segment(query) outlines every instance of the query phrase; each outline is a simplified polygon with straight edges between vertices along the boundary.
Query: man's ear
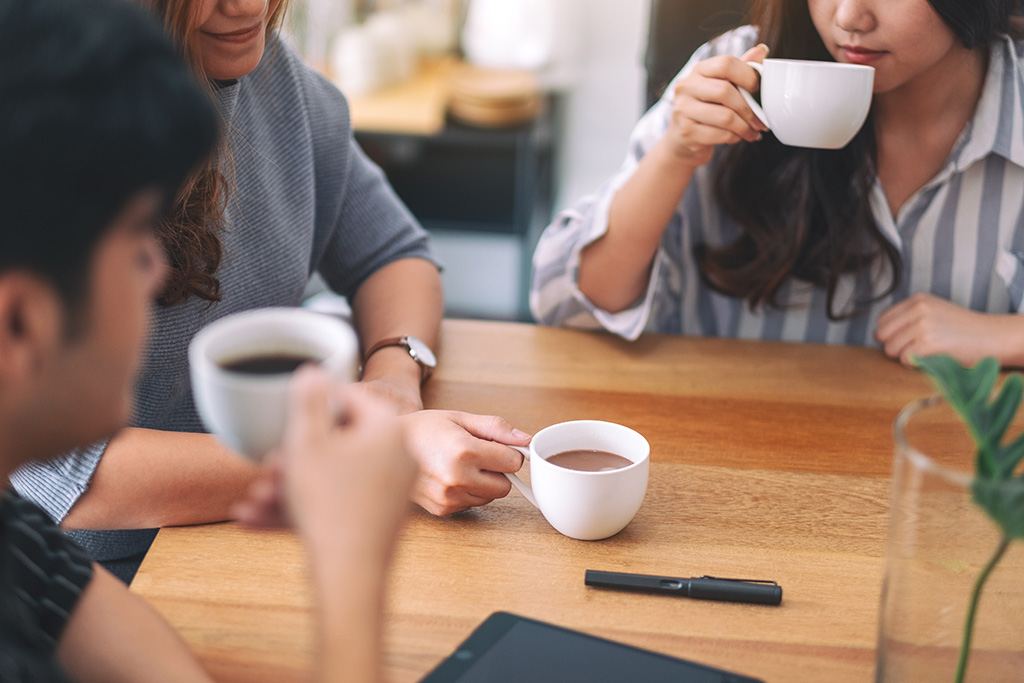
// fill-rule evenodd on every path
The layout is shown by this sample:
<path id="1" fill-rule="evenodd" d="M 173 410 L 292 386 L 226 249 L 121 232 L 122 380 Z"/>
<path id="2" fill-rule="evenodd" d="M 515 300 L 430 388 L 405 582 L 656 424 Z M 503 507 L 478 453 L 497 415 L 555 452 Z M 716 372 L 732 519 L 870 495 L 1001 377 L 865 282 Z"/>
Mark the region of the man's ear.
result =
<path id="1" fill-rule="evenodd" d="M 13 379 L 12 373 L 25 377 L 38 371 L 60 343 L 62 338 L 62 305 L 53 287 L 35 275 L 24 271 L 11 271 L 0 274 L 0 376 Z"/>

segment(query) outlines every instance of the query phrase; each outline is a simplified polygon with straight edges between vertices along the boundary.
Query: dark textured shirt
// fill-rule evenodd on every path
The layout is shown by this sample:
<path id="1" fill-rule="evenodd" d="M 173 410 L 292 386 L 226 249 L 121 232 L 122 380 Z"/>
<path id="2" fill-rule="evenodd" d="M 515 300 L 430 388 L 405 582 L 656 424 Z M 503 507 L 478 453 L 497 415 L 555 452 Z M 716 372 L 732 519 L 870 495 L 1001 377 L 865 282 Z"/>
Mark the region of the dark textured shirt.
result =
<path id="1" fill-rule="evenodd" d="M 56 646 L 72 610 L 93 575 L 91 561 L 85 552 L 73 544 L 41 509 L 9 491 L 0 500 L 0 681 L 7 683 L 69 680 L 56 659 Z"/>

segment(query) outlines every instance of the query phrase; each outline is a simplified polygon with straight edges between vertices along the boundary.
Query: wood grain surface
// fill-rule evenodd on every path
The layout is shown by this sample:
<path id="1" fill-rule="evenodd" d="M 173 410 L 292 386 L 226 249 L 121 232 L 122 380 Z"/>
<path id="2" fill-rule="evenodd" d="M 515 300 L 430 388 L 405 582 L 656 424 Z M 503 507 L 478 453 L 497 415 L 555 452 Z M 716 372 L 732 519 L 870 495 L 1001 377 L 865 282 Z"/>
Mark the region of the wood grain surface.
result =
<path id="1" fill-rule="evenodd" d="M 482 508 L 440 519 L 414 508 L 401 538 L 389 582 L 386 658 L 390 681 L 417 682 L 494 610 L 513 612 L 772 681 L 872 681 L 887 516 L 893 419 L 902 405 L 931 392 L 926 379 L 868 349 L 649 335 L 631 344 L 603 334 L 511 323 L 445 321 L 438 370 L 426 389 L 427 406 L 499 414 L 529 432 L 566 419 L 588 418 L 618 421 L 642 432 L 652 444 L 651 479 L 646 499 L 634 521 L 616 537 L 598 542 L 577 541 L 559 535 L 517 492 Z M 162 530 L 132 585 L 175 625 L 216 678 L 225 681 L 301 681 L 308 674 L 312 643 L 308 593 L 300 544 L 290 533 L 246 530 L 232 523 Z M 587 568 L 680 576 L 702 575 L 775 580 L 784 588 L 783 604 L 776 608 L 614 592 L 583 586 Z"/>

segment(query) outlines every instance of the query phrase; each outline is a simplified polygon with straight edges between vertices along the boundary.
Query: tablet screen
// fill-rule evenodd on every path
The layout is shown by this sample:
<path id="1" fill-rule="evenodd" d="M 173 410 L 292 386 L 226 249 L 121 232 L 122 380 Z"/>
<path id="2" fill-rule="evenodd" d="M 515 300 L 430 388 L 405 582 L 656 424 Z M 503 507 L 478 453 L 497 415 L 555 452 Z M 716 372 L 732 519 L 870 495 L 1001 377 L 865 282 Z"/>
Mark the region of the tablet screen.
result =
<path id="1" fill-rule="evenodd" d="M 533 683 L 619 683 L 627 681 L 690 683 L 757 683 L 753 679 L 530 619 L 498 611 L 481 624 L 466 641 L 421 683 L 505 683 L 529 681 Z"/>

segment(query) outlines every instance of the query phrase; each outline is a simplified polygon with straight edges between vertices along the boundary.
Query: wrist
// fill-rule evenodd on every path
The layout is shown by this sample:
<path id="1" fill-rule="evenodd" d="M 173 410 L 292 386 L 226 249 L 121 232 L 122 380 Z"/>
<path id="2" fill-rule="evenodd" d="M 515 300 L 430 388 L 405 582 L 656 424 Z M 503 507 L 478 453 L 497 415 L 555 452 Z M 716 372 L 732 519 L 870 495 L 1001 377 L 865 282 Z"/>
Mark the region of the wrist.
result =
<path id="1" fill-rule="evenodd" d="M 420 385 L 424 384 L 434 371 L 437 363 L 435 355 L 429 346 L 417 337 L 410 335 L 383 338 L 371 345 L 364 355 L 364 367 L 370 363 L 374 356 L 389 349 L 401 349 L 405 357 L 419 368 Z M 395 357 L 393 352 L 391 358 Z"/>
<path id="2" fill-rule="evenodd" d="M 670 135 L 666 134 L 652 147 L 647 156 L 660 171 L 671 176 L 681 176 L 687 179 L 704 163 L 706 153 L 697 154 L 690 148 L 672 139 Z"/>
<path id="3" fill-rule="evenodd" d="M 422 373 L 418 364 L 410 358 L 406 350 L 400 347 L 386 347 L 375 353 L 367 362 L 363 369 L 362 382 L 377 386 L 378 394 L 399 406 L 399 413 L 413 412 L 422 409 L 421 383 Z"/>
<path id="4" fill-rule="evenodd" d="M 994 333 L 986 335 L 989 345 L 986 355 L 990 355 L 998 359 L 1002 368 L 1024 368 L 1024 317 L 1020 314 L 1009 314 L 995 319 L 999 324 Z"/>

